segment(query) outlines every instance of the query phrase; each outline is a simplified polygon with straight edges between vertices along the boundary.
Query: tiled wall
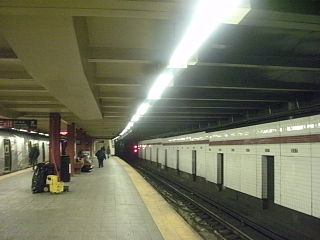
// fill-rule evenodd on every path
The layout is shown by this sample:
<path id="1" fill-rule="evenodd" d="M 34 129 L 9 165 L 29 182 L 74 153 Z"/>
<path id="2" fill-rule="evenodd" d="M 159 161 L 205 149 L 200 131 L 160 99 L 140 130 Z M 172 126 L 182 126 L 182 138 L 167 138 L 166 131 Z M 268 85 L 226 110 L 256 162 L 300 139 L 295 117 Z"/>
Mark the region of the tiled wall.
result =
<path id="1" fill-rule="evenodd" d="M 160 149 L 168 148 L 168 163 L 170 167 L 175 168 L 176 154 L 176 150 L 180 149 L 180 170 L 188 173 L 192 173 L 192 150 L 197 150 L 197 175 L 204 177 L 209 181 L 217 183 L 217 153 L 224 153 L 224 185 L 229 188 L 245 193 L 258 198 L 267 198 L 267 182 L 266 173 L 267 163 L 262 160 L 263 155 L 274 156 L 274 201 L 278 204 L 320 218 L 320 137 L 316 136 L 320 131 L 320 115 L 313 116 L 252 126 L 209 133 L 202 132 L 163 139 L 156 139 L 154 142 L 173 145 L 159 145 Z M 306 138 L 300 137 L 298 141 L 294 140 L 294 136 L 314 136 L 312 142 Z M 210 144 L 192 144 L 192 142 L 198 143 L 205 140 Z M 254 140 L 255 144 L 245 144 L 245 141 L 249 142 Z M 154 140 L 148 140 L 149 144 Z M 159 160 L 161 155 L 159 150 Z M 146 144 L 144 141 L 140 144 Z M 285 140 L 279 141 L 280 138 Z"/>

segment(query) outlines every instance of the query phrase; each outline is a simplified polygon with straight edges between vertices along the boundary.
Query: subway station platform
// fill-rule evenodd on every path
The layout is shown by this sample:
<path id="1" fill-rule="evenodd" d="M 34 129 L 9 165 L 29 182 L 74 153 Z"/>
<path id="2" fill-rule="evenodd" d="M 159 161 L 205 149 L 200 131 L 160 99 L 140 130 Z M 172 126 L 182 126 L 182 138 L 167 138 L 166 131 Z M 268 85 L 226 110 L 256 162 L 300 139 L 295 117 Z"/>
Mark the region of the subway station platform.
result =
<path id="1" fill-rule="evenodd" d="M 32 173 L 29 169 L 0 177 L 0 239 L 4 240 L 27 239 L 40 240 L 59 239 L 77 240 L 84 239 L 138 239 L 150 240 L 171 239 L 201 239 L 190 227 L 142 177 L 126 163 L 117 157 L 112 157 L 105 161 L 105 168 L 96 168 L 90 173 L 83 173 L 74 176 L 69 184 L 70 192 L 59 194 L 42 193 L 38 194 L 32 194 L 30 188 Z"/>

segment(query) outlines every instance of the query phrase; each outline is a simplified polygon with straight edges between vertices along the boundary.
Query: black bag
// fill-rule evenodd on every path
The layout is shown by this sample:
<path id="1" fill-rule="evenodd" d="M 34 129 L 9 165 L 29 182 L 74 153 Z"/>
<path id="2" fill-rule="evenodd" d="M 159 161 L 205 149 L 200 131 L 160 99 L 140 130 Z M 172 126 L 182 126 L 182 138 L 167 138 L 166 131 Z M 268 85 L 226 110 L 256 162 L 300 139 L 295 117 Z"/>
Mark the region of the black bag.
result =
<path id="1" fill-rule="evenodd" d="M 38 163 L 36 166 L 32 179 L 32 184 L 31 189 L 33 193 L 39 193 L 44 191 L 44 187 L 46 186 L 46 179 L 47 175 L 51 175 L 54 174 L 54 166 L 50 163 Z"/>

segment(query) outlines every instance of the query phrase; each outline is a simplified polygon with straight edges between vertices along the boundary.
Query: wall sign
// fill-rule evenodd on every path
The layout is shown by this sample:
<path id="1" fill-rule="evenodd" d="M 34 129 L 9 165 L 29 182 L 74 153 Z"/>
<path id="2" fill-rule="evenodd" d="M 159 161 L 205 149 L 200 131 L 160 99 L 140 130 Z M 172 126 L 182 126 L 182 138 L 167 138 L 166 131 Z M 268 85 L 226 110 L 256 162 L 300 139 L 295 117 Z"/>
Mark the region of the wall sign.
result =
<path id="1" fill-rule="evenodd" d="M 0 129 L 13 128 L 31 130 L 36 130 L 37 128 L 37 120 L 32 120 L 14 119 L 0 119 Z"/>

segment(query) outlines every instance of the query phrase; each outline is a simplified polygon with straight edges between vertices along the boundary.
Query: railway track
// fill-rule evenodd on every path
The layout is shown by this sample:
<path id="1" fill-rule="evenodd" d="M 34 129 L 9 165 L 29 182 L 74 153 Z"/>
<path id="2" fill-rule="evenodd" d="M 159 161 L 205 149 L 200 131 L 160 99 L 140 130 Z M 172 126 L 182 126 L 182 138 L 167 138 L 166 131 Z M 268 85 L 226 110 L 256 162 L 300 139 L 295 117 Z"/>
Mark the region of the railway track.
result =
<path id="1" fill-rule="evenodd" d="M 171 203 L 178 212 L 189 224 L 193 226 L 196 231 L 205 239 L 243 240 L 241 239 L 252 240 L 258 239 L 261 240 L 269 239 L 282 240 L 288 240 L 267 229 L 262 227 L 247 219 L 221 206 L 197 192 L 193 190 L 189 189 L 185 186 L 159 175 L 154 169 L 148 168 L 147 170 L 139 165 L 134 166 L 141 175 L 145 177 L 150 184 L 153 185 L 166 200 Z"/>

